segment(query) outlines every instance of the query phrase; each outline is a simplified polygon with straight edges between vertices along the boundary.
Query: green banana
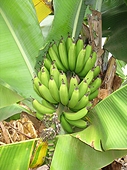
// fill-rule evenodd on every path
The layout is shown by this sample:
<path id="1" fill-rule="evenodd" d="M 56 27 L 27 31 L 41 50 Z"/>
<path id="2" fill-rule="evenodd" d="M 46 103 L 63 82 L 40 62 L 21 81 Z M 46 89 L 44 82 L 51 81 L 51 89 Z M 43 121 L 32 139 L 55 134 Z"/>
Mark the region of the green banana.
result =
<path id="1" fill-rule="evenodd" d="M 92 93 L 97 90 L 100 86 L 102 81 L 101 80 L 99 77 L 95 79 L 90 85 L 90 89 L 91 93 Z"/>
<path id="2" fill-rule="evenodd" d="M 59 47 L 59 53 L 60 59 L 63 65 L 66 69 L 67 71 L 68 69 L 68 58 L 67 54 L 66 45 L 63 39 L 62 39 L 59 44 L 58 49 Z"/>
<path id="3" fill-rule="evenodd" d="M 72 133 L 73 131 L 72 127 L 70 125 L 66 120 L 64 116 L 65 115 L 61 115 L 60 120 L 62 126 L 65 131 L 69 133 Z"/>
<path id="4" fill-rule="evenodd" d="M 41 83 L 47 87 L 48 87 L 48 84 L 50 76 L 48 71 L 44 65 L 41 69 L 40 78 Z"/>
<path id="5" fill-rule="evenodd" d="M 69 108 L 73 108 L 77 105 L 79 98 L 79 90 L 77 86 L 72 93 L 72 95 L 69 101 L 68 106 Z"/>
<path id="6" fill-rule="evenodd" d="M 34 83 L 33 86 L 33 87 L 36 93 L 41 97 L 42 97 L 39 91 L 36 87 Z"/>
<path id="7" fill-rule="evenodd" d="M 88 89 L 88 85 L 86 81 L 84 80 L 83 79 L 79 85 L 78 84 L 79 90 L 79 100 L 85 95 Z"/>
<path id="8" fill-rule="evenodd" d="M 33 84 L 35 85 L 36 89 L 39 89 L 39 84 L 41 84 L 41 81 L 40 80 L 36 75 L 33 80 Z"/>
<path id="9" fill-rule="evenodd" d="M 76 55 L 78 56 L 80 51 L 83 49 L 84 45 L 83 39 L 79 37 L 79 38 L 76 43 Z"/>
<path id="10" fill-rule="evenodd" d="M 58 57 L 59 59 L 59 54 L 58 47 L 55 41 L 54 42 L 52 45 L 53 50 L 54 50 Z"/>
<path id="11" fill-rule="evenodd" d="M 38 72 L 37 77 L 40 79 L 41 74 L 42 70 L 40 69 Z"/>
<path id="12" fill-rule="evenodd" d="M 68 120 L 67 118 L 67 120 L 69 124 L 79 128 L 86 128 L 88 124 L 87 123 L 87 122 L 81 119 L 77 120 Z"/>
<path id="13" fill-rule="evenodd" d="M 73 113 L 67 112 L 63 112 L 64 115 L 66 119 L 71 120 L 78 120 L 86 116 L 86 115 L 88 111 L 86 107 L 74 113 L 73 111 Z"/>
<path id="14" fill-rule="evenodd" d="M 68 35 L 66 42 L 66 46 L 67 52 L 68 52 L 71 45 L 72 45 L 73 41 L 70 35 Z"/>
<path id="15" fill-rule="evenodd" d="M 57 68 L 55 64 L 54 63 L 52 67 L 51 65 L 50 71 L 50 75 L 52 75 L 53 76 L 56 83 L 59 88 L 59 77 L 60 73 Z"/>
<path id="16" fill-rule="evenodd" d="M 82 77 L 84 77 L 88 72 L 90 70 L 94 67 L 97 57 L 97 55 L 94 51 L 92 55 L 89 59 L 88 59 L 83 69 L 78 75 Z"/>
<path id="17" fill-rule="evenodd" d="M 68 88 L 65 82 L 62 80 L 62 83 L 59 90 L 59 94 L 61 103 L 66 106 L 68 103 L 69 99 Z"/>
<path id="18" fill-rule="evenodd" d="M 67 87 L 68 85 L 68 81 L 66 75 L 62 70 L 59 75 L 59 88 L 61 85 L 63 80 L 66 85 Z"/>
<path id="19" fill-rule="evenodd" d="M 52 46 L 49 48 L 49 54 L 53 62 L 55 60 L 56 61 L 56 65 L 59 70 L 62 70 L 66 72 L 66 69 L 65 68 L 60 61 L 59 58 L 53 49 Z"/>
<path id="20" fill-rule="evenodd" d="M 49 85 L 49 90 L 53 98 L 58 102 L 60 102 L 59 92 L 58 87 L 55 81 L 53 76 L 51 76 L 49 82 L 48 87 Z"/>
<path id="21" fill-rule="evenodd" d="M 78 84 L 78 81 L 76 76 L 74 75 L 73 75 L 70 80 L 69 87 L 69 99 L 70 99 L 75 88 Z"/>
<path id="22" fill-rule="evenodd" d="M 89 101 L 89 95 L 88 94 L 84 94 L 86 95 L 82 95 L 84 96 L 79 100 L 77 104 L 73 109 L 73 110 L 77 111 L 87 106 L 87 105 Z"/>
<path id="23" fill-rule="evenodd" d="M 87 45 L 85 49 L 86 49 L 86 50 L 84 61 L 84 65 L 90 57 L 92 52 L 92 46 L 91 45 Z"/>
<path id="24" fill-rule="evenodd" d="M 100 66 L 95 66 L 97 67 L 93 68 L 94 78 L 96 78 L 99 74 L 101 70 L 100 71 Z"/>
<path id="25" fill-rule="evenodd" d="M 35 114 L 37 119 L 41 120 L 42 122 L 43 118 L 43 114 L 42 114 L 38 112 L 35 113 L 37 114 Z"/>
<path id="26" fill-rule="evenodd" d="M 55 109 L 55 107 L 50 103 L 43 98 L 41 104 L 42 102 L 42 105 L 50 109 Z"/>
<path id="27" fill-rule="evenodd" d="M 52 61 L 47 57 L 45 57 L 43 63 L 44 67 L 45 66 L 49 71 L 51 66 Z M 47 53 L 47 55 L 48 55 L 48 54 Z"/>
<path id="28" fill-rule="evenodd" d="M 81 49 L 77 57 L 76 65 L 75 70 L 76 73 L 78 73 L 83 69 L 84 63 L 85 54 L 86 50 L 85 49 Z"/>
<path id="29" fill-rule="evenodd" d="M 39 112 L 41 114 L 51 114 L 55 112 L 55 109 L 51 109 L 44 106 L 35 99 L 34 99 L 32 103 L 34 108 L 38 111 L 36 112 Z"/>
<path id="30" fill-rule="evenodd" d="M 85 77 L 86 78 L 84 78 L 88 85 L 92 82 L 94 75 L 93 71 L 91 70 L 89 70 L 89 71 Z"/>
<path id="31" fill-rule="evenodd" d="M 76 58 L 77 60 L 76 53 L 76 47 L 75 43 L 72 43 L 72 44 L 69 49 L 68 54 L 68 60 L 69 68 L 72 72 L 73 71 L 75 70 Z"/>
<path id="32" fill-rule="evenodd" d="M 99 93 L 99 89 L 97 89 L 97 90 L 90 94 L 89 97 L 89 101 L 90 101 L 97 97 Z"/>
<path id="33" fill-rule="evenodd" d="M 43 98 L 49 102 L 55 104 L 59 103 L 52 97 L 52 96 L 49 90 L 46 86 L 42 84 L 42 85 L 39 86 L 39 91 L 42 97 Z"/>

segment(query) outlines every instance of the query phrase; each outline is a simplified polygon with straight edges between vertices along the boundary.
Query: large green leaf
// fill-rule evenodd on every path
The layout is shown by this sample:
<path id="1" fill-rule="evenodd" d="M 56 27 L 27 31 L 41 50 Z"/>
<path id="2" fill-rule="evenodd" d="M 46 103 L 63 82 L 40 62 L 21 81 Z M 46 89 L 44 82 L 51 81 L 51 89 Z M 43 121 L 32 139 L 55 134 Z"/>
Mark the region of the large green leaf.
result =
<path id="1" fill-rule="evenodd" d="M 74 134 L 72 135 L 74 136 L 80 140 L 93 147 L 98 150 L 106 150 L 117 149 L 122 150 L 127 149 L 127 85 L 126 85 L 121 88 L 113 93 L 94 107 L 90 112 L 87 117 L 87 119 L 92 123 L 89 127 L 82 131 Z"/>
<path id="2" fill-rule="evenodd" d="M 3 107 L 7 106 L 20 101 L 23 100 L 23 97 L 22 97 L 16 93 L 16 92 L 12 90 L 8 87 L 0 84 L 0 97 L 1 95 L 0 100 L 0 108 Z"/>
<path id="3" fill-rule="evenodd" d="M 38 19 L 37 21 L 35 10 L 32 1 L 23 0 L 19 1 L 15 0 L 11 4 L 9 0 L 4 1 L 0 0 L 0 13 L 1 11 L 0 20 L 0 28 L 1 32 L 0 37 L 0 51 L 1 55 L 0 60 L 0 79 L 8 84 L 22 96 L 26 98 L 33 97 L 37 97 L 36 93 L 34 92 L 32 83 L 32 79 L 34 76 L 36 59 L 39 50 L 42 45 L 43 41 L 41 30 L 39 26 Z"/>
<path id="4" fill-rule="evenodd" d="M 0 146 L 0 169 L 3 170 L 8 170 L 6 169 L 13 170 L 28 170 L 29 166 L 30 160 L 32 153 L 34 145 L 36 139 L 32 139 L 32 140 L 23 141 L 18 143 L 9 144 Z"/>
<path id="5" fill-rule="evenodd" d="M 113 8 L 110 8 L 105 11 L 102 13 L 103 27 L 103 36 L 107 36 L 109 37 L 108 40 L 104 46 L 105 49 L 112 53 L 114 57 L 118 59 L 123 60 L 126 62 L 127 62 L 127 55 L 126 57 L 127 51 L 126 45 L 127 41 L 127 36 L 125 36 L 127 32 L 127 7 L 124 3 L 123 5 L 117 6 Z"/>
<path id="6" fill-rule="evenodd" d="M 54 0 L 54 19 L 52 25 L 52 26 L 47 37 L 46 38 L 44 43 L 43 44 L 42 49 L 40 52 L 40 56 L 42 56 L 44 52 L 44 47 L 53 40 L 54 40 L 57 42 L 60 40 L 61 36 L 65 38 L 69 35 L 68 34 L 69 32 L 71 36 L 72 34 L 72 37 L 77 38 L 81 29 L 86 6 L 84 0 L 74 0 L 76 1 L 71 0 L 67 1 L 59 0 Z M 40 61 L 40 58 L 39 59 Z"/>
<path id="7" fill-rule="evenodd" d="M 76 169 L 83 170 L 97 170 L 109 164 L 115 159 L 127 154 L 127 150 L 125 151 L 114 150 L 110 151 L 104 151 L 102 152 L 95 150 L 91 147 L 77 139 L 72 137 L 69 135 L 63 135 L 58 138 L 58 141 L 55 150 L 50 170 L 78 170 Z"/>

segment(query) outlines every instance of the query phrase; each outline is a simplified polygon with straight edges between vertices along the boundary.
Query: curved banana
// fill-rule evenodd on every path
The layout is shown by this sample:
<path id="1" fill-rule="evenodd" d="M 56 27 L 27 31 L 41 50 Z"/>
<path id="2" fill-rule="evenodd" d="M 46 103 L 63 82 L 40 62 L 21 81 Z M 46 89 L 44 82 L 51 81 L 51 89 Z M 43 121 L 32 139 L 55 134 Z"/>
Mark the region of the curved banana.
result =
<path id="1" fill-rule="evenodd" d="M 97 56 L 96 52 L 93 52 L 92 56 L 88 59 L 83 69 L 78 75 L 82 77 L 84 77 L 88 72 L 90 70 L 94 67 L 97 57 Z"/>
<path id="2" fill-rule="evenodd" d="M 59 58 L 53 49 L 52 46 L 48 49 L 50 50 L 48 51 L 50 56 L 53 62 L 55 59 L 56 63 L 56 67 L 57 66 L 59 70 L 62 70 L 66 72 L 66 69 L 65 68 L 60 61 Z"/>
<path id="3" fill-rule="evenodd" d="M 39 91 L 36 87 L 34 83 L 33 85 L 34 91 L 41 97 L 42 97 Z"/>
<path id="4" fill-rule="evenodd" d="M 81 119 L 77 120 L 68 120 L 67 118 L 68 123 L 76 127 L 81 128 L 86 128 L 88 124 L 87 123 L 87 122 Z"/>
<path id="5" fill-rule="evenodd" d="M 49 90 L 53 98 L 58 102 L 60 102 L 59 92 L 58 87 L 55 81 L 53 76 L 51 76 L 49 82 L 48 87 L 49 85 Z"/>
<path id="6" fill-rule="evenodd" d="M 94 75 L 93 71 L 91 70 L 89 70 L 89 71 L 85 77 L 86 78 L 84 78 L 88 85 L 92 82 Z"/>
<path id="7" fill-rule="evenodd" d="M 68 103 L 69 99 L 68 88 L 66 84 L 66 82 L 65 84 L 63 80 L 59 90 L 59 94 L 61 103 L 66 106 Z"/>
<path id="8" fill-rule="evenodd" d="M 78 73 L 82 70 L 84 66 L 84 62 L 85 54 L 86 50 L 85 49 L 81 49 L 77 57 L 76 65 L 75 70 L 76 73 Z"/>
<path id="9" fill-rule="evenodd" d="M 69 123 L 67 122 L 63 114 L 62 114 L 60 118 L 60 121 L 63 128 L 66 132 L 71 133 L 73 132 L 73 130 Z"/>
<path id="10" fill-rule="evenodd" d="M 62 39 L 59 44 L 58 49 L 59 47 L 59 53 L 60 59 L 63 65 L 66 69 L 67 71 L 68 69 L 68 58 L 67 54 L 66 45 L 63 39 Z"/>
<path id="11" fill-rule="evenodd" d="M 86 107 L 82 109 L 77 112 L 73 113 L 75 112 L 71 113 L 69 112 L 63 112 L 64 115 L 66 119 L 71 120 L 78 120 L 86 116 L 86 115 L 88 111 Z"/>
<path id="12" fill-rule="evenodd" d="M 37 74 L 37 76 L 40 80 L 40 77 L 42 70 L 40 69 Z"/>
<path id="13" fill-rule="evenodd" d="M 53 76 L 55 81 L 57 85 L 58 88 L 59 86 L 59 77 L 60 73 L 57 68 L 55 64 L 53 64 L 53 65 L 50 69 L 50 75 L 52 75 Z"/>
<path id="14" fill-rule="evenodd" d="M 100 86 L 102 81 L 101 80 L 99 77 L 97 78 L 91 83 L 89 87 L 90 87 L 90 89 L 91 93 L 92 93 L 97 90 Z"/>
<path id="15" fill-rule="evenodd" d="M 61 71 L 58 78 L 59 78 L 59 88 L 61 86 L 62 82 L 63 80 L 66 85 L 67 87 L 68 85 L 68 81 L 66 75 L 63 71 Z"/>
<path id="16" fill-rule="evenodd" d="M 48 71 L 44 65 L 41 70 L 40 77 L 40 79 L 41 83 L 47 87 L 48 87 L 48 84 L 50 76 Z"/>
<path id="17" fill-rule="evenodd" d="M 42 85 L 39 86 L 39 91 L 42 97 L 43 98 L 51 103 L 56 104 L 58 103 L 52 96 L 48 88 L 42 84 Z"/>
<path id="18" fill-rule="evenodd" d="M 35 99 L 34 99 L 32 103 L 34 108 L 38 111 L 36 112 L 39 112 L 41 114 L 51 114 L 55 112 L 55 109 L 50 109 L 44 106 Z"/>
<path id="19" fill-rule="evenodd" d="M 72 93 L 72 95 L 69 101 L 68 106 L 69 108 L 73 108 L 77 105 L 79 98 L 79 88 L 77 86 Z"/>
<path id="20" fill-rule="evenodd" d="M 77 60 L 76 53 L 76 47 L 75 43 L 72 43 L 72 44 L 69 49 L 68 54 L 68 60 L 69 70 L 74 71 L 75 70 L 76 58 Z"/>
<path id="21" fill-rule="evenodd" d="M 33 80 L 33 84 L 35 85 L 36 89 L 39 89 L 39 86 L 41 83 L 40 79 L 36 76 L 35 76 Z"/>
<path id="22" fill-rule="evenodd" d="M 93 68 L 94 78 L 95 78 L 99 75 L 100 71 L 101 71 L 100 66 L 95 66 L 97 67 Z"/>
<path id="23" fill-rule="evenodd" d="M 76 55 L 78 56 L 80 51 L 83 49 L 84 45 L 83 39 L 79 37 L 79 38 L 76 43 Z"/>
<path id="24" fill-rule="evenodd" d="M 86 50 L 84 61 L 84 65 L 90 57 L 92 52 L 92 46 L 88 44 L 85 49 L 86 49 Z"/>
<path id="25" fill-rule="evenodd" d="M 50 109 L 54 110 L 56 108 L 53 106 L 54 105 L 50 103 L 43 98 L 41 104 L 42 102 L 42 105 Z"/>
<path id="26" fill-rule="evenodd" d="M 87 106 L 87 105 L 89 101 L 89 95 L 88 94 L 84 94 L 86 95 L 82 95 L 84 96 L 79 100 L 77 104 L 73 109 L 73 110 L 77 111 Z"/>
<path id="27" fill-rule="evenodd" d="M 97 89 L 97 90 L 90 94 L 89 97 L 89 101 L 90 101 L 97 97 L 99 93 L 99 89 Z"/>
<path id="28" fill-rule="evenodd" d="M 49 70 L 50 70 L 51 64 L 52 63 L 50 59 L 47 57 L 45 57 L 43 61 L 44 66 Z"/>
<path id="29" fill-rule="evenodd" d="M 68 52 L 71 45 L 72 45 L 73 41 L 70 35 L 68 35 L 66 42 L 66 46 L 67 52 Z"/>
<path id="30" fill-rule="evenodd" d="M 73 75 L 70 80 L 69 87 L 69 99 L 70 99 L 75 88 L 78 84 L 78 81 L 76 76 L 74 75 Z"/>
<path id="31" fill-rule="evenodd" d="M 88 85 L 86 81 L 84 80 L 83 79 L 79 85 L 78 84 L 79 90 L 79 100 L 85 95 L 88 89 Z"/>
<path id="32" fill-rule="evenodd" d="M 58 57 L 59 59 L 59 54 L 58 47 L 55 41 L 54 42 L 52 45 L 53 50 L 54 50 Z"/>

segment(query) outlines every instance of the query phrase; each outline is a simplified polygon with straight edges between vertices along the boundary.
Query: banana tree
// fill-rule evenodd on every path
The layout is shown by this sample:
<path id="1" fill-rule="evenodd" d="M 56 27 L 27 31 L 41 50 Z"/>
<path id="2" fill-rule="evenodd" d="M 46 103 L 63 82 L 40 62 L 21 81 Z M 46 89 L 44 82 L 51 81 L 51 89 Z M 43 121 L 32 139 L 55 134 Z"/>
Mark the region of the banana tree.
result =
<path id="1" fill-rule="evenodd" d="M 104 46 L 105 49 L 112 53 L 115 58 L 122 60 L 126 62 L 126 49 L 125 45 L 127 41 L 126 34 L 127 23 L 126 20 L 127 7 L 124 1 L 117 1 L 98 3 L 100 1 L 91 1 L 75 0 L 77 1 L 69 0 L 71 1 L 54 0 L 54 18 L 46 37 L 44 38 L 38 22 L 35 10 L 32 1 L 13 1 L 13 4 L 0 0 L 1 12 L 0 25 L 2 32 L 0 35 L 1 50 L 0 67 L 0 95 L 2 96 L 0 100 L 0 121 L 4 120 L 15 114 L 25 111 L 29 113 L 32 112 L 19 105 L 19 101 L 25 103 L 33 112 L 34 110 L 31 103 L 31 97 L 41 101 L 41 99 L 35 92 L 33 88 L 33 82 L 32 80 L 37 73 L 38 66 L 38 62 L 42 61 L 42 57 L 53 38 L 57 43 L 62 35 L 65 39 L 69 32 L 72 37 L 78 38 L 78 36 L 81 31 L 84 18 L 87 14 L 90 8 L 98 10 L 102 13 L 102 33 L 104 37 L 109 37 Z M 127 128 L 126 122 L 127 112 L 126 114 L 127 107 L 126 103 L 127 93 L 127 84 L 121 88 L 107 97 L 107 98 L 99 103 L 89 112 L 87 117 L 90 121 L 90 126 L 82 131 L 70 134 L 57 135 L 57 142 L 50 169 L 59 169 L 63 170 L 80 169 L 86 169 L 95 170 L 103 167 L 107 165 L 117 158 L 127 154 L 127 146 L 126 148 L 127 134 L 126 130 Z M 27 152 L 28 161 L 24 160 L 24 154 L 25 152 L 20 155 L 16 154 L 15 159 L 24 163 L 24 168 L 21 166 L 19 169 L 28 169 L 34 141 L 30 141 L 25 145 L 21 142 L 22 147 L 30 149 L 28 154 Z M 11 159 L 8 159 L 0 165 L 0 167 L 4 170 L 4 164 L 9 164 Z M 3 151 L 1 146 L 1 153 L 3 152 L 6 156 L 11 157 L 10 152 Z M 20 152 L 22 148 L 18 147 Z M 16 151 L 14 149 L 11 153 Z M 9 99 L 11 95 L 11 101 Z M 15 170 L 17 167 L 17 162 L 16 165 Z M 117 20 L 119 24 L 115 21 Z M 93 162 L 91 163 L 91 158 Z"/>

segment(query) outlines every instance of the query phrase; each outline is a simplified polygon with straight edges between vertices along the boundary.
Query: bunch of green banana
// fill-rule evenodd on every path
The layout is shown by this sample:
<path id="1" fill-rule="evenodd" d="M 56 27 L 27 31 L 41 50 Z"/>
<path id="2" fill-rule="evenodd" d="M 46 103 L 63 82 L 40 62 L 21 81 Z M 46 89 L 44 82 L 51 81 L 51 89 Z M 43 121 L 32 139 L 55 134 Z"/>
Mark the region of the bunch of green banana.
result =
<path id="1" fill-rule="evenodd" d="M 98 66 L 95 67 L 95 63 L 97 58 L 96 52 L 92 52 L 92 48 L 89 44 L 85 47 L 82 39 L 80 38 L 75 42 L 68 36 L 66 41 L 62 38 L 58 44 L 58 46 L 54 41 L 50 46 L 44 58 L 43 63 L 40 70 L 35 78 L 34 77 L 33 83 L 34 89 L 38 95 L 42 98 L 42 102 L 40 102 L 35 99 L 33 101 L 33 106 L 37 112 L 36 113 L 37 119 L 38 117 L 41 121 L 46 113 L 50 115 L 54 113 L 58 113 L 60 118 L 61 124 L 64 130 L 68 132 L 68 133 L 72 133 L 75 127 L 79 128 L 83 128 L 87 127 L 87 123 L 84 119 L 87 113 L 91 106 L 91 101 L 98 96 L 99 88 L 101 84 L 101 80 L 98 76 L 100 72 L 100 67 Z M 59 106 L 62 106 L 62 110 L 59 111 Z"/>

